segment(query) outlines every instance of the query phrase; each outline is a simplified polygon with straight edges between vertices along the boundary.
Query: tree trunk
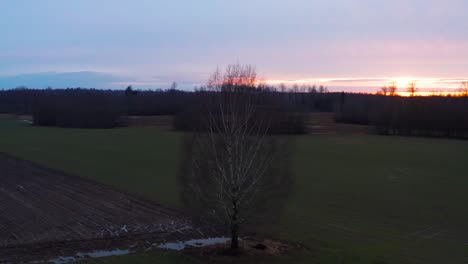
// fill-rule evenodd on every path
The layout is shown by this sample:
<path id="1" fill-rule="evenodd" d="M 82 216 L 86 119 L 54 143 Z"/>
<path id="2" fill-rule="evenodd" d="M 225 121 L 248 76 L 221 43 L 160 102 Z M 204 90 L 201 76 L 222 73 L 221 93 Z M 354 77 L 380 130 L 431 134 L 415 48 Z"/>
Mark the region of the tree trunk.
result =
<path id="1" fill-rule="evenodd" d="M 233 206 L 233 212 L 231 222 L 231 249 L 236 250 L 239 248 L 238 234 L 239 230 L 238 219 L 238 215 L 237 200 L 235 199 L 234 198 L 232 202 Z"/>
<path id="2" fill-rule="evenodd" d="M 238 230 L 239 229 L 237 224 L 233 224 L 231 230 L 231 249 L 236 250 L 239 248 Z"/>

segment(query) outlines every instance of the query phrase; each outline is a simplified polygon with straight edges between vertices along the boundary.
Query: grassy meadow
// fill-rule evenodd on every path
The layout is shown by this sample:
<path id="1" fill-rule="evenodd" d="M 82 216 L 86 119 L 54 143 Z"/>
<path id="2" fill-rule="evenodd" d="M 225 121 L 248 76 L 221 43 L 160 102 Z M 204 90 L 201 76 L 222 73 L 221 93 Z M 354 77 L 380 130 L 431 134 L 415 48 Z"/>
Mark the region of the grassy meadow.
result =
<path id="1" fill-rule="evenodd" d="M 307 248 L 299 255 L 265 259 L 265 263 L 367 263 L 373 264 L 396 263 L 468 263 L 468 141 L 364 135 L 306 135 L 293 138 L 293 166 L 296 188 L 281 222 L 272 233 L 275 238 L 301 243 Z M 179 207 L 177 176 L 181 151 L 182 134 L 154 127 L 142 127 L 96 130 L 33 127 L 11 118 L 1 117 L 0 122 L 0 151 L 26 159 L 57 169 L 111 185 L 125 191 L 146 197 L 172 207 Z M 92 263 L 185 263 L 198 261 L 177 253 L 163 252 L 151 252 L 146 254 L 100 259 Z"/>

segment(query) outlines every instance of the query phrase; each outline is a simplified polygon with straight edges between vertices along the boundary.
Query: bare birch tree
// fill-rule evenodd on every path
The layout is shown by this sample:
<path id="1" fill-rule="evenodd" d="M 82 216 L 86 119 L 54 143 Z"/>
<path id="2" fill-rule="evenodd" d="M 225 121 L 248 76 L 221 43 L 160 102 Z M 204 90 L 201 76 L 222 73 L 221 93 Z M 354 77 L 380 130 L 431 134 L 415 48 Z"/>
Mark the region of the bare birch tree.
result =
<path id="1" fill-rule="evenodd" d="M 408 85 L 407 92 L 411 95 L 409 96 L 414 97 L 415 93 L 416 95 L 417 90 L 416 85 L 416 81 L 411 81 Z"/>
<path id="2" fill-rule="evenodd" d="M 392 81 L 387 88 L 388 88 L 388 95 L 391 96 L 396 96 L 397 94 L 397 83 L 394 81 Z"/>
<path id="3" fill-rule="evenodd" d="M 254 231 L 253 224 L 266 219 L 270 222 L 274 220 L 276 214 L 280 212 L 292 185 L 289 173 L 287 143 L 282 139 L 269 135 L 269 128 L 276 120 L 269 110 L 271 106 L 265 104 L 264 93 L 257 85 L 256 71 L 251 66 L 229 65 L 223 75 L 218 69 L 212 76 L 207 85 L 208 90 L 215 91 L 203 103 L 205 110 L 201 113 L 204 128 L 186 142 L 186 156 L 183 166 L 184 170 L 181 179 L 185 204 L 198 215 L 200 220 L 210 224 L 219 224 L 231 237 L 231 249 L 239 249 L 239 236 L 240 230 Z"/>
<path id="4" fill-rule="evenodd" d="M 388 92 L 388 88 L 387 85 L 385 85 L 381 87 L 379 93 L 383 95 L 383 96 L 387 96 Z"/>

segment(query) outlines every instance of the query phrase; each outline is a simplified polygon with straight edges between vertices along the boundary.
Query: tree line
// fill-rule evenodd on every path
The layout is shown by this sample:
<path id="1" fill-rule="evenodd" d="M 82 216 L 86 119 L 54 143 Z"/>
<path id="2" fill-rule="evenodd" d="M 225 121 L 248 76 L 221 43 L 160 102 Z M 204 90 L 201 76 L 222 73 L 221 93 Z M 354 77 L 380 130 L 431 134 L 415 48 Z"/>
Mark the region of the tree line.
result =
<path id="1" fill-rule="evenodd" d="M 376 133 L 384 135 L 419 136 L 457 138 L 468 138 L 468 97 L 407 97 L 372 95 L 363 95 L 351 94 L 347 96 L 346 100 L 337 105 L 335 109 L 335 117 L 337 122 L 357 124 L 370 125 L 374 127 Z"/>
<path id="2" fill-rule="evenodd" d="M 218 93 L 201 88 L 194 91 L 183 91 L 175 89 L 175 84 L 173 88 L 166 90 L 135 90 L 130 86 L 125 90 L 104 90 L 79 88 L 71 89 L 30 89 L 24 88 L 9 90 L 0 90 L 0 113 L 21 114 L 32 115 L 35 125 L 68 127 L 99 128 L 109 128 L 119 126 L 125 126 L 125 116 L 146 116 L 175 115 L 174 125 L 177 130 L 193 131 L 198 129 L 197 118 L 192 115 L 197 107 Z M 283 93 L 274 87 L 259 85 L 254 88 L 261 92 L 263 103 L 274 103 L 278 117 L 284 120 L 282 126 L 271 130 L 280 133 L 305 133 L 302 115 L 287 115 L 284 113 L 305 113 L 313 111 L 329 112 L 333 110 L 333 99 L 336 95 L 319 90 L 297 90 Z"/>
<path id="3" fill-rule="evenodd" d="M 397 96 L 342 93 L 332 93 L 304 87 L 298 87 L 294 90 L 281 90 L 281 87 L 274 87 L 258 84 L 255 89 L 263 96 L 257 98 L 259 104 L 275 106 L 275 114 L 280 121 L 277 128 L 270 129 L 271 133 L 286 134 L 305 134 L 304 115 L 310 112 L 335 112 L 336 122 L 370 125 L 374 127 L 376 133 L 390 135 L 426 136 L 467 138 L 468 130 L 468 96 L 452 97 L 433 96 L 429 97 L 418 96 L 407 98 Z M 176 90 L 174 84 L 172 89 L 148 91 L 135 90 L 130 87 L 125 90 L 69 89 L 26 89 L 0 90 L 0 113 L 25 114 L 33 115 L 35 125 L 95 128 L 107 128 L 125 125 L 125 116 L 174 115 L 174 129 L 185 131 L 197 131 L 201 123 L 194 114 L 206 100 L 210 100 L 218 93 L 202 88 L 192 91 Z"/>

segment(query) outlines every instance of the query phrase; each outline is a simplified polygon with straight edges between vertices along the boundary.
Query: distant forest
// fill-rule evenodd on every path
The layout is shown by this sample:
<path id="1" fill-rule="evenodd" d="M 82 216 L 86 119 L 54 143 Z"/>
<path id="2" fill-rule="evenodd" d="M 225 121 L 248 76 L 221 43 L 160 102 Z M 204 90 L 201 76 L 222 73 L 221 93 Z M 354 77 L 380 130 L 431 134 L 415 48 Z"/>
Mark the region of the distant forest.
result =
<path id="1" fill-rule="evenodd" d="M 256 88 L 265 100 L 274 101 L 279 112 L 290 113 L 283 123 L 284 127 L 276 129 L 278 133 L 295 134 L 306 133 L 301 114 L 312 112 L 334 112 L 336 122 L 368 125 L 374 127 L 375 133 L 387 135 L 421 136 L 459 138 L 468 139 L 468 97 L 409 97 L 327 92 L 326 89 L 282 90 L 264 86 Z M 203 103 L 204 97 L 217 96 L 215 92 L 204 91 L 203 89 L 189 92 L 174 89 L 151 91 L 134 90 L 130 87 L 126 90 L 68 89 L 17 89 L 0 91 L 0 113 L 33 115 L 34 125 L 85 128 L 110 128 L 125 125 L 125 116 L 134 116 L 174 115 L 174 127 L 179 130 L 195 130 L 197 125 L 197 117 L 192 116 L 193 109 Z"/>

